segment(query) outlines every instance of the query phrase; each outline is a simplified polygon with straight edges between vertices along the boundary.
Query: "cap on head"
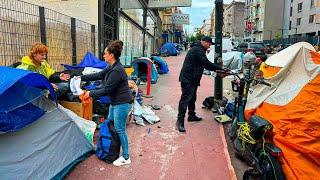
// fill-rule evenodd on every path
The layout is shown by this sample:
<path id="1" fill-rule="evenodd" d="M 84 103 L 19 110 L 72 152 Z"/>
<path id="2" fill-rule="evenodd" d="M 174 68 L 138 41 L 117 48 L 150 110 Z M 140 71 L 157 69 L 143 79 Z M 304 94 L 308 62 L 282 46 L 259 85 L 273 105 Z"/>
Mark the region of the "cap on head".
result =
<path id="1" fill-rule="evenodd" d="M 214 44 L 211 37 L 207 36 L 205 36 L 201 38 L 201 41 L 203 41 L 211 43 L 212 46 Z"/>

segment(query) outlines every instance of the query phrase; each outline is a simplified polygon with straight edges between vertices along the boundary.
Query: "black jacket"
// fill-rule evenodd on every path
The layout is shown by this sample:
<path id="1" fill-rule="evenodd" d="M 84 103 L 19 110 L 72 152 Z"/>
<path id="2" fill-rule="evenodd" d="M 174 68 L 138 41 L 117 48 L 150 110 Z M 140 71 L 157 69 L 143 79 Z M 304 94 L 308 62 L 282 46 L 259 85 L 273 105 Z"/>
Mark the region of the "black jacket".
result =
<path id="1" fill-rule="evenodd" d="M 98 73 L 86 75 L 81 76 L 81 80 L 86 81 L 103 80 L 103 88 L 95 90 L 90 91 L 90 96 L 94 98 L 97 98 L 103 96 L 109 96 L 112 105 L 122 104 L 127 103 L 131 103 L 132 101 L 132 95 L 129 88 L 128 83 L 127 75 L 122 64 L 118 61 L 116 63 L 109 67 Z"/>
<path id="2" fill-rule="evenodd" d="M 211 71 L 222 70 L 222 68 L 216 64 L 212 63 L 207 59 L 205 50 L 201 44 L 200 42 L 197 42 L 188 52 L 185 58 L 183 66 L 180 73 L 179 80 L 180 82 L 185 83 L 190 83 L 196 86 L 200 86 L 200 80 L 201 80 L 204 69 L 204 68 Z"/>

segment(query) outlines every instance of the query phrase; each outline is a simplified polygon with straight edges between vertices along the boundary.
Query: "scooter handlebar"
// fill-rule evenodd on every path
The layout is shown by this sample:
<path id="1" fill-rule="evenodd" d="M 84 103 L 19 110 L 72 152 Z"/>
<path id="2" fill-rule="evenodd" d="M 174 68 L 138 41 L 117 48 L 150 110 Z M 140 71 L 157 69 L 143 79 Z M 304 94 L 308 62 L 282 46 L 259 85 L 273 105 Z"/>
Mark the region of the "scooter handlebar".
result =
<path id="1" fill-rule="evenodd" d="M 263 80 L 256 80 L 256 79 L 254 80 L 260 83 L 260 84 L 264 84 L 265 85 L 271 87 L 271 84 L 266 82 Z"/>

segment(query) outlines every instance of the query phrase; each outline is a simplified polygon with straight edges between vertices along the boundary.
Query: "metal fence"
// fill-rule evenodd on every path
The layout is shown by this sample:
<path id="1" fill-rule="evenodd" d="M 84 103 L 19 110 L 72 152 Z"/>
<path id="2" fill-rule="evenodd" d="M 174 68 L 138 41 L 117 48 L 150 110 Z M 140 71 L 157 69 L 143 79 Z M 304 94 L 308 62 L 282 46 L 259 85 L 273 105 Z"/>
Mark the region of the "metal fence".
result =
<path id="1" fill-rule="evenodd" d="M 0 0 L 0 65 L 7 66 L 20 61 L 23 56 L 27 55 L 30 48 L 35 42 L 41 42 L 47 45 L 49 48 L 47 59 L 49 63 L 55 70 L 59 71 L 63 70 L 62 64 L 76 64 L 80 62 L 87 51 L 89 51 L 96 55 L 98 42 L 97 37 L 98 35 L 96 26 L 90 24 L 52 10 L 18 0 Z"/>
<path id="2" fill-rule="evenodd" d="M 296 37 L 286 38 L 280 39 L 268 40 L 264 40 L 265 45 L 266 44 L 269 44 L 275 46 L 281 44 L 285 45 L 286 44 L 293 44 L 297 42 L 303 42 L 301 41 L 307 42 L 313 45 L 316 45 L 320 43 L 320 38 L 318 36 L 302 37 L 298 36 Z"/>

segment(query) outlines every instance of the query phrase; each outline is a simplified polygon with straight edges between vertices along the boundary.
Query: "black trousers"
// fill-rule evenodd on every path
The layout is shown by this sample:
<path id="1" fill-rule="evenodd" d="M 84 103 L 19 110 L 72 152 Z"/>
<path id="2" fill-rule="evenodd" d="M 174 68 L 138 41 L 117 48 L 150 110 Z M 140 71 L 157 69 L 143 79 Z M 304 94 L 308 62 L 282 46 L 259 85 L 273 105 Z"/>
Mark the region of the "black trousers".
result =
<path id="1" fill-rule="evenodd" d="M 178 121 L 183 122 L 184 122 L 185 114 L 188 107 L 188 112 L 189 116 L 191 115 L 195 115 L 195 104 L 197 97 L 197 90 L 198 86 L 190 84 L 191 83 L 181 83 L 181 88 L 182 92 L 181 97 L 179 102 L 178 113 Z"/>

